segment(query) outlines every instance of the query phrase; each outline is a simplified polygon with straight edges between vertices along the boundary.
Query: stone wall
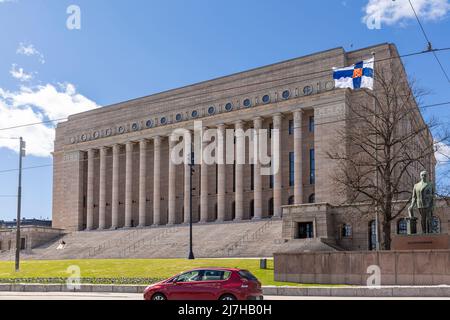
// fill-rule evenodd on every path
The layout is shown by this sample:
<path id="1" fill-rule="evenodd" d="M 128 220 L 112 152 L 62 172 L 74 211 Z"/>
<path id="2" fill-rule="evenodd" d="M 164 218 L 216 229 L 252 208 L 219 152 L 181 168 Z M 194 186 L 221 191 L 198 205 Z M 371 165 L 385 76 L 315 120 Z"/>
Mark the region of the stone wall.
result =
<path id="1" fill-rule="evenodd" d="M 367 281 L 374 271 L 368 272 L 368 266 L 379 266 L 381 281 L 380 285 L 450 285 L 450 250 L 425 250 L 423 251 L 398 251 L 358 252 L 340 252 L 292 253 L 274 253 L 274 276 L 276 281 L 282 281 L 302 283 L 367 285 Z"/>
<path id="2" fill-rule="evenodd" d="M 296 239 L 297 233 L 297 227 L 299 222 L 313 222 L 314 230 L 314 238 L 319 238 L 336 245 L 343 250 L 353 251 L 356 250 L 368 250 L 370 247 L 369 231 L 371 222 L 375 219 L 375 213 L 374 208 L 368 205 L 364 204 L 340 205 L 336 206 L 326 203 L 317 203 L 313 204 L 307 204 L 283 206 L 283 225 L 282 238 L 288 240 Z M 440 234 L 449 234 L 450 208 L 445 200 L 437 199 L 435 205 L 434 214 L 439 220 Z M 391 238 L 397 234 L 399 221 L 408 216 L 406 208 L 402 213 L 391 222 Z M 351 234 L 347 236 L 342 235 L 342 229 L 345 224 L 351 227 Z M 420 219 L 418 220 L 417 232 L 421 234 Z M 403 201 L 396 204 L 404 206 L 405 202 Z M 380 213 L 379 218 L 381 228 L 382 217 Z M 383 235 L 380 230 L 380 242 Z"/>
<path id="3" fill-rule="evenodd" d="M 21 227 L 21 238 L 25 240 L 25 249 L 23 250 L 29 251 L 34 248 L 49 242 L 50 241 L 55 239 L 63 234 L 63 230 L 59 229 L 44 227 L 29 226 Z M 16 246 L 16 229 L 0 229 L 0 252 L 11 250 L 15 250 Z"/>

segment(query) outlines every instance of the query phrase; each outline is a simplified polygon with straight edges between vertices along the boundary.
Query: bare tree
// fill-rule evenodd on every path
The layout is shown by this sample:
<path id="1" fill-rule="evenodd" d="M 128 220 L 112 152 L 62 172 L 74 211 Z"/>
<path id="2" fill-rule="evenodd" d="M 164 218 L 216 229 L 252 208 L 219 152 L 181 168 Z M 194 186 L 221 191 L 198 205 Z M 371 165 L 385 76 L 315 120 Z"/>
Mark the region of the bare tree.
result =
<path id="1" fill-rule="evenodd" d="M 438 176 L 436 182 L 437 195 L 441 198 L 446 200 L 448 205 L 450 205 L 450 145 L 449 141 L 443 141 L 436 145 L 436 153 L 438 160 L 437 168 L 437 172 Z M 444 131 L 449 131 L 448 124 L 443 124 Z M 446 136 L 450 136 L 450 134 L 445 134 Z"/>
<path id="2" fill-rule="evenodd" d="M 381 248 L 387 250 L 391 248 L 391 222 L 402 214 L 409 203 L 401 200 L 410 199 L 413 184 L 418 179 L 420 170 L 428 170 L 434 180 L 435 156 L 435 144 L 441 142 L 432 138 L 431 131 L 438 126 L 436 121 L 425 122 L 417 106 L 426 92 L 417 88 L 414 81 L 407 81 L 403 67 L 400 62 L 395 59 L 377 66 L 374 78 L 374 91 L 365 89 L 354 92 L 348 104 L 348 119 L 346 128 L 337 133 L 336 150 L 330 150 L 327 154 L 330 159 L 336 161 L 338 169 L 333 178 L 338 191 L 346 203 L 364 202 L 370 206 L 361 206 L 361 214 L 372 215 L 377 212 L 381 227 Z"/>

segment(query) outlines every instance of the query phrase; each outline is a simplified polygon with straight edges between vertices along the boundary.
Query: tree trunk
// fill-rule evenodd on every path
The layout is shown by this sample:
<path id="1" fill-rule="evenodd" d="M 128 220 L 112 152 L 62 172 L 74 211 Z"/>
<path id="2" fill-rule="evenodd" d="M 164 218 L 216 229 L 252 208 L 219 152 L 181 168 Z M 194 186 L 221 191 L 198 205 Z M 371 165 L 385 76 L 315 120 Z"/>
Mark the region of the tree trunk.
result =
<path id="1" fill-rule="evenodd" d="M 385 250 L 390 250 L 391 248 L 391 225 L 390 221 L 386 222 L 383 222 L 382 226 L 383 238 L 382 249 Z"/>

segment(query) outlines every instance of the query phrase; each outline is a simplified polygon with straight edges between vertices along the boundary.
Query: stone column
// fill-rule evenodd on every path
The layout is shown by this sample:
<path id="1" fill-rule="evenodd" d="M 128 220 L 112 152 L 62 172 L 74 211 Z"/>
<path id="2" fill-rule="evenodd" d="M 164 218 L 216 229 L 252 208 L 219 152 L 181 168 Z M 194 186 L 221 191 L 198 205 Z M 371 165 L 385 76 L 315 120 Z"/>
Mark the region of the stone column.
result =
<path id="1" fill-rule="evenodd" d="M 254 119 L 254 137 L 253 135 L 254 143 L 254 155 L 258 155 L 254 159 L 253 173 L 254 179 L 254 218 L 252 219 L 258 220 L 262 218 L 262 184 L 261 169 L 261 165 L 259 160 L 260 138 L 260 131 L 262 128 L 262 117 L 258 117 Z"/>
<path id="2" fill-rule="evenodd" d="M 94 218 L 94 156 L 95 154 L 94 149 L 89 149 L 87 153 L 88 157 L 87 182 L 87 197 L 86 201 L 87 207 L 87 225 L 86 230 L 93 230 Z"/>
<path id="3" fill-rule="evenodd" d="M 160 205 L 161 201 L 160 190 L 160 180 L 161 158 L 161 137 L 157 135 L 154 139 L 154 174 L 153 185 L 154 183 L 153 190 L 153 225 L 161 225 L 161 218 Z"/>
<path id="4" fill-rule="evenodd" d="M 100 147 L 100 165 L 99 188 L 99 229 L 101 230 L 105 229 L 106 213 L 106 161 L 107 149 L 106 147 L 102 147 L 101 149 Z"/>
<path id="5" fill-rule="evenodd" d="M 202 148 L 201 150 L 202 154 L 200 158 L 201 160 L 201 185 L 200 190 L 201 188 L 200 201 L 200 222 L 204 223 L 208 221 L 208 177 L 208 166 L 203 156 L 203 151 L 208 144 L 209 143 L 202 140 Z M 203 131 L 207 129 L 205 128 L 202 132 L 203 134 Z"/>
<path id="6" fill-rule="evenodd" d="M 171 160 L 171 153 L 176 143 L 175 141 L 172 141 L 172 135 L 168 135 L 169 145 L 169 153 L 168 157 L 169 161 L 168 178 L 169 185 L 168 190 L 168 225 L 172 225 L 176 223 L 176 167 L 175 163 Z"/>
<path id="7" fill-rule="evenodd" d="M 191 160 L 191 149 L 186 150 L 186 146 L 185 144 L 184 155 L 184 209 L 184 215 L 183 222 L 185 223 L 189 223 L 190 217 L 190 194 L 191 190 L 190 183 L 191 170 L 189 165 Z M 191 133 L 190 131 L 185 133 L 185 135 L 184 139 L 188 139 L 188 141 L 191 141 Z"/>
<path id="8" fill-rule="evenodd" d="M 146 227 L 146 212 L 147 196 L 146 192 L 147 186 L 146 182 L 147 178 L 147 140 L 142 138 L 139 142 L 140 150 L 139 173 L 139 227 Z"/>
<path id="9" fill-rule="evenodd" d="M 235 150 L 236 159 L 235 170 L 235 220 L 238 221 L 242 220 L 244 215 L 243 200 L 244 195 L 243 190 L 244 183 L 243 180 L 244 174 L 245 152 L 245 138 L 243 130 L 244 121 L 237 121 L 235 124 L 236 147 Z"/>
<path id="10" fill-rule="evenodd" d="M 218 175 L 217 179 L 218 183 L 217 196 L 217 209 L 218 213 L 217 218 L 218 221 L 225 221 L 225 205 L 226 197 L 225 199 L 226 177 L 225 150 L 225 124 L 219 124 L 217 128 L 218 132 L 217 137 L 217 150 L 218 172 L 217 170 Z"/>
<path id="11" fill-rule="evenodd" d="M 281 149 L 281 131 L 282 117 L 281 112 L 277 114 L 273 115 L 273 127 L 274 131 L 278 130 L 278 134 L 271 134 L 272 140 L 271 142 L 272 146 L 272 160 L 274 164 L 276 164 L 275 168 L 276 170 L 273 174 L 273 187 L 274 209 L 274 217 L 281 217 L 282 213 L 281 211 L 282 199 L 282 172 Z"/>
<path id="12" fill-rule="evenodd" d="M 131 219 L 132 221 L 132 204 L 133 198 L 132 200 L 133 193 L 132 195 L 133 175 L 133 142 L 130 141 L 126 143 L 126 170 L 125 175 L 126 173 L 125 190 L 125 227 L 128 228 L 132 226 Z"/>
<path id="13" fill-rule="evenodd" d="M 302 129 L 302 116 L 303 112 L 301 110 L 297 110 L 293 112 L 294 121 L 294 181 L 294 195 L 295 203 L 299 204 L 303 203 L 303 197 L 302 174 Z"/>
<path id="14" fill-rule="evenodd" d="M 111 229 L 114 229 L 118 228 L 118 224 L 119 202 L 119 166 L 120 146 L 118 143 L 113 146 L 113 160 L 112 183 L 112 202 L 111 207 L 112 205 L 112 220 Z"/>

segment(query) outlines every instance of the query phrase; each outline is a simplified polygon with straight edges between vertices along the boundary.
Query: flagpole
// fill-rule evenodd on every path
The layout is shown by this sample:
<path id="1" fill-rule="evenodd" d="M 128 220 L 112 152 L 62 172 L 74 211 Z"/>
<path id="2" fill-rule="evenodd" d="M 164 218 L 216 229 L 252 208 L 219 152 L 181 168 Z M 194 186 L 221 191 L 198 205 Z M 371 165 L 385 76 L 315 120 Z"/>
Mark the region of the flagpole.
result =
<path id="1" fill-rule="evenodd" d="M 378 197 L 375 209 L 375 243 L 376 251 L 380 250 L 379 235 L 379 216 L 378 212 L 379 210 Z M 378 163 L 379 165 L 378 158 L 378 132 L 376 132 L 375 139 L 375 148 L 376 170 L 376 191 L 378 195 L 378 187 L 379 189 L 378 180 L 379 180 L 378 175 Z M 372 52 L 373 62 L 373 83 L 372 88 L 374 91 L 375 83 L 375 52 Z M 378 123 L 377 116 L 377 105 L 375 97 L 374 98 L 374 102 L 375 122 L 375 126 L 377 129 L 377 121 Z"/>

